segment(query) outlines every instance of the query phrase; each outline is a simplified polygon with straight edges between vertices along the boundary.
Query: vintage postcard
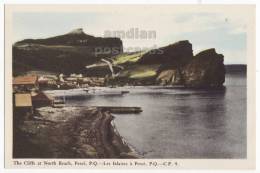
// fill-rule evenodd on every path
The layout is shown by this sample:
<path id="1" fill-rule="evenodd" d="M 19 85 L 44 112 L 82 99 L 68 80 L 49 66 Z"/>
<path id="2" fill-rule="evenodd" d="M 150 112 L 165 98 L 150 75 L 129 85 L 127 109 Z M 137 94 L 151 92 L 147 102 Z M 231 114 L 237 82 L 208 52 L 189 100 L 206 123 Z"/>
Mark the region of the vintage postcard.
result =
<path id="1" fill-rule="evenodd" d="M 5 168 L 160 168 L 183 169 L 255 169 L 255 5 L 249 5 L 5 5 Z"/>

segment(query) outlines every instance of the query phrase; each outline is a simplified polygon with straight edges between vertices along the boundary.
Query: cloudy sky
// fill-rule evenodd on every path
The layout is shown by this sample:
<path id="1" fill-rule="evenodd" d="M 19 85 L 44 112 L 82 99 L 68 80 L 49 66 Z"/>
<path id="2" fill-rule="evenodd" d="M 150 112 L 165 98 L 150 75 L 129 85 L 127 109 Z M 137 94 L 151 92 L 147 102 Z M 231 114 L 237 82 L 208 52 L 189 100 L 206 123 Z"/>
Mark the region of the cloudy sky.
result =
<path id="1" fill-rule="evenodd" d="M 56 12 L 48 11 L 16 12 L 13 16 L 13 42 L 27 38 L 44 38 L 64 34 L 76 28 L 83 28 L 85 33 L 96 36 L 104 36 L 105 31 L 128 31 L 132 28 L 137 28 L 148 32 L 151 31 L 156 31 L 156 38 L 152 39 L 136 39 L 126 38 L 122 39 L 125 50 L 136 47 L 141 48 L 151 48 L 165 46 L 180 40 L 188 40 L 192 43 L 194 55 L 202 50 L 209 48 L 216 48 L 217 52 L 225 55 L 225 64 L 246 64 L 246 53 L 247 23 L 248 21 L 246 13 L 240 8 L 231 8 L 221 10 L 213 8 L 197 8 L 171 7 L 141 6 L 143 7 L 105 8 L 100 8 L 97 10 L 90 8 L 86 10 L 72 11 L 62 11 L 56 10 Z"/>

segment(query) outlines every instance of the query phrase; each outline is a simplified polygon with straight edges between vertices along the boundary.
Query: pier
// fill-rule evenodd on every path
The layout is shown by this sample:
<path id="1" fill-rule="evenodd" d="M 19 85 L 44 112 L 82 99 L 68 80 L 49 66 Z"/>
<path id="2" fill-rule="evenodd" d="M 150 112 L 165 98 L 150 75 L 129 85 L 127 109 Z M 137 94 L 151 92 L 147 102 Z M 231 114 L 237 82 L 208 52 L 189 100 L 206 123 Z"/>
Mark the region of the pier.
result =
<path id="1" fill-rule="evenodd" d="M 97 106 L 95 107 L 102 111 L 106 112 L 107 111 L 111 113 L 120 114 L 127 114 L 136 113 L 134 114 L 138 113 L 142 112 L 142 111 L 141 107 L 130 107 L 114 106 Z"/>

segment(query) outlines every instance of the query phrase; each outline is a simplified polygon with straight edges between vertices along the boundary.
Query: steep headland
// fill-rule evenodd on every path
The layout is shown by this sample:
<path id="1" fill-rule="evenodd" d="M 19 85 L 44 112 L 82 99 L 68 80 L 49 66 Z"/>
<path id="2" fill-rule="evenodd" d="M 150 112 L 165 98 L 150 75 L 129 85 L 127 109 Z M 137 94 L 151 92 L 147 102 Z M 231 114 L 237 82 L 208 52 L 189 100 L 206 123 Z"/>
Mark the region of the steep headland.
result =
<path id="1" fill-rule="evenodd" d="M 209 49 L 202 51 L 194 56 L 191 43 L 185 40 L 186 41 L 180 41 L 162 48 L 152 50 L 148 52 L 144 53 L 144 52 L 126 55 L 119 55 L 111 59 L 115 65 L 119 65 L 124 68 L 122 69 L 117 78 L 113 79 L 114 83 L 115 84 L 119 82 L 123 84 L 146 85 L 159 85 L 180 85 L 188 87 L 221 87 L 225 81 L 225 67 L 223 61 L 224 56 L 221 54 L 217 54 L 214 48 Z"/>

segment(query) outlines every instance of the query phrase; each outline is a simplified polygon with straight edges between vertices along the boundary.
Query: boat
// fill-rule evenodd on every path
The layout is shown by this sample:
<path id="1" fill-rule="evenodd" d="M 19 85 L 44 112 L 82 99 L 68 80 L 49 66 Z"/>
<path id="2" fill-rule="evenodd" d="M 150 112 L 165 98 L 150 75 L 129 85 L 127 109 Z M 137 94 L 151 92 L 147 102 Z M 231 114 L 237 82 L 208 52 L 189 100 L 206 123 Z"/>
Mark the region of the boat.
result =
<path id="1" fill-rule="evenodd" d="M 53 102 L 53 107 L 56 108 L 60 108 L 65 107 L 65 100 L 59 99 L 55 99 Z"/>
<path id="2" fill-rule="evenodd" d="M 121 91 L 121 94 L 125 94 L 129 93 L 129 91 Z"/>

